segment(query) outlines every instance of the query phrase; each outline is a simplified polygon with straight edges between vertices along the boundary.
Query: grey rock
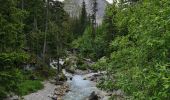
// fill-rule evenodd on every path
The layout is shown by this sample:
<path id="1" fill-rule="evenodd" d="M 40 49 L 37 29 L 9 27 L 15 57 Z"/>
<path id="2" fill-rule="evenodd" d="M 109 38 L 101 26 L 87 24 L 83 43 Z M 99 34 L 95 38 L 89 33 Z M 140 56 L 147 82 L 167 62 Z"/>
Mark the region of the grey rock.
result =
<path id="1" fill-rule="evenodd" d="M 20 98 L 20 97 L 16 95 L 14 96 L 9 100 L 19 100 Z"/>
<path id="2" fill-rule="evenodd" d="M 98 98 L 97 94 L 93 91 L 89 97 L 89 99 L 87 100 L 98 100 L 99 96 Z"/>
<path id="3" fill-rule="evenodd" d="M 74 17 L 78 17 L 81 11 L 81 7 L 83 0 L 66 0 L 64 1 L 65 7 L 64 7 L 66 11 L 67 12 L 71 15 L 70 16 Z M 100 24 L 101 24 L 102 21 L 104 16 L 106 5 L 107 7 L 108 2 L 105 0 L 97 0 L 98 5 L 98 9 L 96 19 L 97 17 L 97 23 Z M 85 0 L 86 4 L 86 9 L 88 14 L 90 15 L 92 12 L 92 5 L 91 0 Z"/>

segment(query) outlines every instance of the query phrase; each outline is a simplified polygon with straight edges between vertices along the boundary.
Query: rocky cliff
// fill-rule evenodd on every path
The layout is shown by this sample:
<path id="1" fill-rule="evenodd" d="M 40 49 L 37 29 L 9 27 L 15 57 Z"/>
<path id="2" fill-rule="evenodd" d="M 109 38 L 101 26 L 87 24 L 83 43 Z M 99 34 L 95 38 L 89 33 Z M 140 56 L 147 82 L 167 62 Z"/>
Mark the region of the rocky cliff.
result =
<path id="1" fill-rule="evenodd" d="M 64 2 L 65 6 L 65 10 L 70 14 L 70 16 L 74 17 L 78 17 L 81 11 L 81 8 L 83 0 L 65 0 Z M 97 14 L 96 18 L 97 16 L 97 22 L 99 25 L 102 21 L 104 15 L 105 9 L 108 3 L 106 0 L 97 0 L 98 6 L 97 7 L 98 9 Z M 91 14 L 92 6 L 92 5 L 90 1 L 91 0 L 85 0 L 87 13 L 90 14 Z"/>

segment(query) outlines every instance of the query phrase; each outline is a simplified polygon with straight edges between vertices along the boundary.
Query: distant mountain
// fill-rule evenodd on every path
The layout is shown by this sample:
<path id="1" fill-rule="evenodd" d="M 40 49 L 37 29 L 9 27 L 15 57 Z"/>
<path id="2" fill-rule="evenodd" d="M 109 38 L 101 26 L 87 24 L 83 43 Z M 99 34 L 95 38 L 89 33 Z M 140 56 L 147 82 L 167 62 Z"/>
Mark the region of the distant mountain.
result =
<path id="1" fill-rule="evenodd" d="M 70 14 L 71 17 L 76 17 L 74 16 L 78 17 L 81 11 L 81 8 L 83 0 L 66 0 L 64 1 L 65 7 L 64 7 L 66 11 Z M 99 25 L 102 21 L 105 11 L 105 9 L 108 3 L 106 0 L 97 0 L 98 5 L 97 18 L 97 22 Z M 91 0 L 85 0 L 86 4 L 86 9 L 88 14 L 91 14 L 92 6 L 91 2 L 89 1 Z"/>

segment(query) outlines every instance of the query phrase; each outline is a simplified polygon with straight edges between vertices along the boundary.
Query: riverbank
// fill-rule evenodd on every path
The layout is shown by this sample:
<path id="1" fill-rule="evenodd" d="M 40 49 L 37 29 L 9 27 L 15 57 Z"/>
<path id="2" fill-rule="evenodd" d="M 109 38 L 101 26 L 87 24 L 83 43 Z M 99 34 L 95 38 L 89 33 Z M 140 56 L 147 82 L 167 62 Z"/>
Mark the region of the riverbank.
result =
<path id="1" fill-rule="evenodd" d="M 52 100 L 51 97 L 52 97 L 55 90 L 55 88 L 56 88 L 58 87 L 54 84 L 53 84 L 49 81 L 45 81 L 44 83 L 43 81 L 44 87 L 44 89 L 40 90 L 35 93 L 32 93 L 23 97 L 24 99 L 25 100 Z"/>
<path id="2" fill-rule="evenodd" d="M 96 83 L 95 79 L 99 79 L 102 74 L 103 73 L 94 73 L 87 71 L 76 70 L 74 75 L 67 72 L 64 70 L 63 72 L 66 76 L 68 79 L 68 80 L 62 83 L 57 85 L 55 80 L 51 80 L 45 81 L 43 82 L 44 86 L 44 89 L 40 90 L 35 93 L 32 93 L 28 95 L 24 96 L 23 97 L 24 100 L 94 100 L 92 99 L 89 99 L 90 97 L 93 98 L 92 96 L 97 96 L 98 100 L 108 100 L 109 97 L 107 92 L 101 90 L 96 87 Z"/>

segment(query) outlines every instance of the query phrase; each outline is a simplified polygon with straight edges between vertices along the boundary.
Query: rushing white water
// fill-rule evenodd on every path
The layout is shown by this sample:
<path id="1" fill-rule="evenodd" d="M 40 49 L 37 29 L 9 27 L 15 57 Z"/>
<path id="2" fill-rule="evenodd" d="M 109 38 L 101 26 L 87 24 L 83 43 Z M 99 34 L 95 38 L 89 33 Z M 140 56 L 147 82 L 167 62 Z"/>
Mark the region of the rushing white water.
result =
<path id="1" fill-rule="evenodd" d="M 105 0 L 108 1 L 109 3 L 113 3 L 113 0 Z M 65 0 L 57 0 L 63 2 Z M 119 0 L 117 0 L 117 1 L 118 1 Z"/>
<path id="2" fill-rule="evenodd" d="M 92 92 L 97 90 L 97 89 L 94 84 L 95 83 L 88 81 L 90 80 L 84 80 L 82 76 L 78 75 L 77 75 L 73 76 L 73 77 L 72 81 L 69 81 L 70 85 L 70 87 L 71 91 L 66 94 L 63 98 L 65 100 L 86 100 Z"/>
<path id="3" fill-rule="evenodd" d="M 90 81 L 88 80 L 84 80 L 84 77 L 86 76 L 76 75 L 72 77 L 74 78 L 73 79 L 68 81 L 70 85 L 70 90 L 72 90 L 68 92 L 63 98 L 63 100 L 88 100 L 88 98 L 93 91 L 95 91 L 95 93 L 101 96 L 104 96 L 100 99 L 103 100 L 108 100 L 108 97 L 104 97 L 105 93 L 105 92 L 102 91 L 97 88 L 95 82 Z"/>

